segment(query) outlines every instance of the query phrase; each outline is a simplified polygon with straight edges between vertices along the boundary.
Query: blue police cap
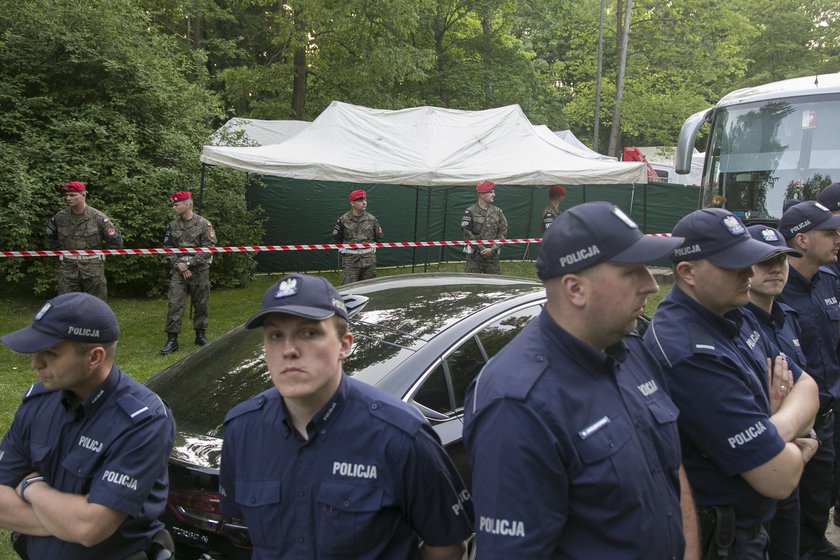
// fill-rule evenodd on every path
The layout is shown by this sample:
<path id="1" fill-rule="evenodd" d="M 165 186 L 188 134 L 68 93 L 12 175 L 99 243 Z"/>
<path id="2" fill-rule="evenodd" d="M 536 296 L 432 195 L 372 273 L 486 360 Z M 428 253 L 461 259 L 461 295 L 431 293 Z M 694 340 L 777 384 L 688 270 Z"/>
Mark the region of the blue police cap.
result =
<path id="1" fill-rule="evenodd" d="M 544 280 L 576 272 L 606 262 L 617 264 L 638 264 L 647 263 L 664 257 L 680 244 L 682 239 L 678 237 L 664 237 L 646 236 L 628 216 L 612 203 L 598 201 L 577 205 L 562 213 L 545 232 L 537 260 L 538 277 Z"/>
<path id="2" fill-rule="evenodd" d="M 840 210 L 840 182 L 834 182 L 822 190 L 817 197 L 817 202 L 821 203 L 831 211 L 835 211 Z"/>
<path id="3" fill-rule="evenodd" d="M 791 207 L 802 202 L 801 200 L 797 199 L 786 199 L 783 203 L 783 213 L 789 209 Z"/>
<path id="4" fill-rule="evenodd" d="M 68 340 L 91 343 L 106 343 L 118 340 L 119 330 L 117 320 L 112 310 L 103 300 L 86 293 L 73 292 L 61 295 L 45 303 L 35 315 L 32 325 L 0 337 L 0 342 L 14 351 L 22 353 L 34 353 L 48 349 Z"/>
<path id="5" fill-rule="evenodd" d="M 751 236 L 755 239 L 769 244 L 779 248 L 779 253 L 785 253 L 798 258 L 803 257 L 800 252 L 788 247 L 780 231 L 767 225 L 759 224 L 747 227 L 747 229 Z"/>
<path id="6" fill-rule="evenodd" d="M 707 259 L 721 268 L 736 270 L 747 268 L 782 252 L 780 248 L 754 239 L 740 220 L 729 211 L 721 208 L 705 208 L 693 212 L 682 218 L 673 229 L 673 234 L 686 238 L 683 244 L 674 250 L 670 258 L 674 263 L 694 260 Z"/>
<path id="7" fill-rule="evenodd" d="M 292 274 L 284 277 L 271 286 L 263 295 L 260 310 L 246 322 L 246 328 L 250 329 L 262 326 L 266 316 L 273 313 L 284 313 L 316 320 L 323 320 L 335 316 L 348 320 L 346 307 L 341 296 L 335 288 L 323 277 L 299 274 Z"/>
<path id="8" fill-rule="evenodd" d="M 790 240 L 800 233 L 805 233 L 815 229 L 820 230 L 840 228 L 840 216 L 833 214 L 827 207 L 816 201 L 803 201 L 784 212 L 780 220 L 779 228 L 786 240 Z"/>

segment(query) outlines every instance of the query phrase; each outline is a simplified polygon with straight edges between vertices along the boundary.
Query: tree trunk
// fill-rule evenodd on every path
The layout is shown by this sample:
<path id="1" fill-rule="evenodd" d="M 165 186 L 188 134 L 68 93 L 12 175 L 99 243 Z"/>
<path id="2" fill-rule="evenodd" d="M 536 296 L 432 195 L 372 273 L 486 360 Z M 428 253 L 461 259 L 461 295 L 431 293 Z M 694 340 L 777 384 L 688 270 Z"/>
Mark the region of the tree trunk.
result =
<path id="1" fill-rule="evenodd" d="M 203 24 L 201 11 L 197 11 L 195 14 L 195 21 L 193 31 L 193 49 L 199 49 L 203 48 L 202 33 L 202 24 Z"/>
<path id="2" fill-rule="evenodd" d="M 594 114 L 593 150 L 600 151 L 599 146 L 600 114 L 601 91 L 603 64 L 603 39 L 604 17 L 605 0 L 601 0 L 600 4 L 599 23 L 598 46 L 597 65 L 596 88 Z"/>
<path id="3" fill-rule="evenodd" d="M 438 94 L 442 106 L 448 108 L 450 105 L 450 91 L 445 82 L 444 78 L 446 67 L 446 55 L 443 43 L 445 30 L 438 16 L 436 17 L 433 26 L 436 62 L 438 86 Z"/>
<path id="4" fill-rule="evenodd" d="M 298 120 L 304 120 L 307 82 L 306 53 L 306 44 L 307 40 L 306 27 L 302 13 L 296 10 L 294 16 L 295 28 L 299 39 L 303 44 L 294 49 L 293 66 L 294 70 L 292 95 L 291 102 L 291 108 L 292 118 Z"/>
<path id="5" fill-rule="evenodd" d="M 616 94 L 612 125 L 610 137 L 608 155 L 617 156 L 620 133 L 620 125 L 621 107 L 623 95 L 624 81 L 630 26 L 630 20 L 632 8 L 632 0 L 626 0 L 623 34 L 621 39 L 620 58 L 616 84 Z"/>

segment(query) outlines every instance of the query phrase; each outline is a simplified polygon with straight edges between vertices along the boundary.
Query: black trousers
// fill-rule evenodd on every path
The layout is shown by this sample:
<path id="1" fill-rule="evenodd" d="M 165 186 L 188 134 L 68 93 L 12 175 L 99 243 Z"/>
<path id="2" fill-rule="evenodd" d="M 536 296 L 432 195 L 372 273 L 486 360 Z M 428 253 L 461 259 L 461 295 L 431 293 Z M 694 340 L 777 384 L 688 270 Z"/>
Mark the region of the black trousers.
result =
<path id="1" fill-rule="evenodd" d="M 835 421 L 835 412 L 830 412 L 817 417 L 814 429 L 822 444 L 814 456 L 806 465 L 800 481 L 800 556 L 815 549 L 824 539 L 830 509 L 833 504 L 832 495 L 835 466 L 835 447 L 834 443 Z"/>

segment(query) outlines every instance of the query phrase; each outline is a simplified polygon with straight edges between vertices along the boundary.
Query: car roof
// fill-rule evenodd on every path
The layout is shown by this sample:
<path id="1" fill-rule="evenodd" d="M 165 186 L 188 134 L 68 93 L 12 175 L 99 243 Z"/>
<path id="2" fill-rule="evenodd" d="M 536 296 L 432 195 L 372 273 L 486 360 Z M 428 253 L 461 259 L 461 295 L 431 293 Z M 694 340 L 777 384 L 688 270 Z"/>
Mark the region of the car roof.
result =
<path id="1" fill-rule="evenodd" d="M 396 381 L 397 375 L 389 375 L 425 348 L 433 360 L 452 343 L 506 310 L 544 299 L 544 290 L 538 280 L 461 274 L 415 274 L 381 278 L 340 287 L 341 294 L 367 297 L 367 303 L 355 311 L 351 319 L 351 330 L 356 332 L 356 352 L 345 361 L 345 371 L 400 398 L 408 381 Z M 213 465 L 217 446 L 211 442 L 221 436 L 224 414 L 233 406 L 271 387 L 262 349 L 262 334 L 259 329 L 247 330 L 241 325 L 166 368 L 148 380 L 147 384 L 171 405 L 179 428 L 179 440 L 188 439 L 179 446 L 179 460 Z M 424 351 L 411 366 L 417 364 L 419 377 L 428 357 Z M 434 329 L 426 325 L 427 321 L 434 324 Z"/>

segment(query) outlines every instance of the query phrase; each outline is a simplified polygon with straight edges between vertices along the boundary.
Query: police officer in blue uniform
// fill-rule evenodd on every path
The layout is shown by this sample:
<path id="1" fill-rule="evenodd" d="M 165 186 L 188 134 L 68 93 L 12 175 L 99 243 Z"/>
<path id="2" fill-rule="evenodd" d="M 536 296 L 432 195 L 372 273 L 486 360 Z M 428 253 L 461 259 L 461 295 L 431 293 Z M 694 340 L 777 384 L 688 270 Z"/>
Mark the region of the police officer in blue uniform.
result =
<path id="1" fill-rule="evenodd" d="M 165 507 L 168 490 L 167 462 L 174 438 L 174 422 L 169 411 L 159 397 L 113 365 L 119 324 L 107 303 L 87 293 L 67 293 L 50 300 L 37 313 L 31 326 L 0 337 L 1 342 L 14 351 L 33 355 L 31 363 L 40 380 L 27 391 L 10 427 L 0 444 L 0 526 L 13 531 L 14 546 L 22 558 L 74 560 L 140 560 L 160 546 L 172 551 L 172 542 L 158 519 Z"/>
<path id="2" fill-rule="evenodd" d="M 771 520 L 778 499 L 785 499 L 794 491 L 806 462 L 813 456 L 818 444 L 809 436 L 817 406 L 816 385 L 804 372 L 794 385 L 789 365 L 752 315 L 741 309 L 747 304 L 753 265 L 779 253 L 781 249 L 753 239 L 735 216 L 722 208 L 708 208 L 690 213 L 676 224 L 672 233 L 686 239 L 672 254 L 676 284 L 658 308 L 643 339 L 666 370 L 671 397 L 680 409 L 679 424 L 683 460 L 698 508 L 705 558 L 766 559 L 769 536 L 763 526 Z M 792 362 L 790 368 L 800 371 Z"/>
<path id="3" fill-rule="evenodd" d="M 767 225 L 754 225 L 747 228 L 753 238 L 779 248 L 782 252 L 754 265 L 750 291 L 750 301 L 745 308 L 754 315 L 766 336 L 784 353 L 786 359 L 804 370 L 807 365 L 799 340 L 800 330 L 797 318 L 798 312 L 775 299 L 783 290 L 788 278 L 789 270 L 788 255 L 802 257 L 801 253 L 787 247 L 781 232 Z M 767 527 L 770 537 L 769 560 L 796 560 L 800 558 L 799 550 L 800 518 L 798 487 L 787 499 L 780 500 L 772 520 Z M 771 409 L 778 409 L 774 402 L 780 395 L 771 395 Z"/>
<path id="4" fill-rule="evenodd" d="M 822 190 L 817 197 L 817 201 L 830 210 L 835 215 L 840 214 L 840 182 L 834 182 Z M 840 461 L 835 456 L 835 466 L 834 479 L 832 493 L 832 501 L 836 512 L 840 512 Z M 835 450 L 840 449 L 840 415 L 835 414 L 834 441 Z M 840 258 L 833 263 L 826 265 L 823 270 L 830 269 L 838 279 L 838 290 L 840 290 Z M 840 527 L 840 515 L 833 516 L 835 525 Z M 834 558 L 840 558 L 840 550 L 835 549 Z M 840 342 L 838 345 L 838 353 L 840 353 Z"/>
<path id="5" fill-rule="evenodd" d="M 791 268 L 789 278 L 779 300 L 798 311 L 801 330 L 800 340 L 808 363 L 808 371 L 817 382 L 819 389 L 820 409 L 814 428 L 822 443 L 819 452 L 808 465 L 803 475 L 800 490 L 801 517 L 800 552 L 803 556 L 811 554 L 816 558 L 840 558 L 840 553 L 824 537 L 832 501 L 832 490 L 835 456 L 834 434 L 835 424 L 834 404 L 840 393 L 840 362 L 837 355 L 837 342 L 840 335 L 840 313 L 835 276 L 823 266 L 836 262 L 840 239 L 837 229 L 840 225 L 840 216 L 834 216 L 828 208 L 815 201 L 805 201 L 789 208 L 782 216 L 779 228 L 789 246 L 800 252 L 803 257 L 790 259 Z"/>
<path id="6" fill-rule="evenodd" d="M 802 254 L 788 247 L 781 233 L 776 229 L 766 225 L 758 224 L 746 228 L 753 238 L 779 248 L 781 252 L 754 265 L 750 289 L 750 301 L 745 308 L 756 317 L 765 335 L 784 353 L 787 359 L 805 371 L 807 362 L 800 343 L 801 331 L 798 320 L 799 313 L 789 306 L 777 300 L 787 282 L 790 267 L 787 256 L 800 258 Z"/>
<path id="7" fill-rule="evenodd" d="M 354 338 L 348 331 L 346 309 L 340 294 L 322 277 L 292 274 L 276 282 L 263 296 L 261 309 L 245 324 L 249 328 L 262 327 L 266 361 L 274 387 L 233 408 L 226 417 L 220 476 L 221 505 L 223 513 L 245 519 L 257 559 L 460 559 L 472 530 L 470 496 L 434 431 L 415 408 L 342 373 L 342 361 L 349 352 Z"/>
<path id="8" fill-rule="evenodd" d="M 658 285 L 643 263 L 663 257 L 682 241 L 678 238 L 647 237 L 620 209 L 608 202 L 589 202 L 563 212 L 545 232 L 536 264 L 547 293 L 546 309 L 490 361 L 466 392 L 464 437 L 472 466 L 478 556 L 481 560 L 596 558 L 682 559 L 687 539 L 696 543 L 695 521 L 685 524 L 691 539 L 684 538 L 680 496 L 691 499 L 683 480 L 676 422 L 678 411 L 667 394 L 661 368 L 637 336 L 628 336 L 635 328 L 647 296 L 657 291 Z"/>

